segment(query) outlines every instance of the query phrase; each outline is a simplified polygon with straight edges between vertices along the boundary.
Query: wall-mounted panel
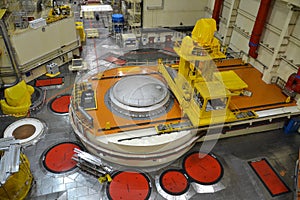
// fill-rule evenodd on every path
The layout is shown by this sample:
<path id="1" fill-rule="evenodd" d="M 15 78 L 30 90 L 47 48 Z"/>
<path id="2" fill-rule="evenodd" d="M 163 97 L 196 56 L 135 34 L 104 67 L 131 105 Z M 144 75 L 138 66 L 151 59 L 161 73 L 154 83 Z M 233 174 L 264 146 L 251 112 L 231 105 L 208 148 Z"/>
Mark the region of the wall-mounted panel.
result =
<path id="1" fill-rule="evenodd" d="M 248 40 L 245 39 L 245 37 L 235 30 L 234 30 L 232 34 L 232 38 L 233 36 L 234 40 L 232 40 L 230 46 L 235 52 L 239 52 L 243 51 L 244 52 L 248 52 L 249 47 L 248 46 Z"/>
<path id="2" fill-rule="evenodd" d="M 240 27 L 242 29 L 247 33 L 250 35 L 252 31 L 252 29 L 254 25 L 254 21 L 250 20 L 252 19 L 242 14 L 241 15 L 239 11 L 237 17 L 236 22 L 236 26 Z"/>
<path id="3" fill-rule="evenodd" d="M 276 28 L 284 27 L 282 26 L 284 25 L 287 15 L 287 14 L 289 11 L 289 10 L 286 4 L 285 4 L 280 1 L 278 1 L 274 2 L 276 3 L 272 2 L 271 6 L 269 13 L 268 22 L 266 22 Z"/>
<path id="4" fill-rule="evenodd" d="M 287 81 L 289 77 L 292 73 L 296 73 L 297 71 L 297 70 L 291 67 L 290 64 L 284 61 L 282 61 L 280 66 L 279 67 L 277 71 L 278 77 L 279 77 L 285 81 Z"/>
<path id="5" fill-rule="evenodd" d="M 209 9 L 213 11 L 215 0 L 208 0 L 206 5 Z"/>
<path id="6" fill-rule="evenodd" d="M 224 2 L 223 4 L 223 8 L 221 12 L 221 15 L 224 20 L 224 17 L 227 21 L 229 15 L 230 9 L 229 5 L 230 6 L 229 4 Z"/>
<path id="7" fill-rule="evenodd" d="M 259 6 L 260 4 L 260 0 L 240 0 L 239 9 L 246 11 L 249 13 L 250 13 L 255 16 L 257 15 Z"/>
<path id="8" fill-rule="evenodd" d="M 291 35 L 296 38 L 300 40 L 300 15 L 299 15 L 297 20 L 296 23 L 296 24 L 293 31 Z"/>
<path id="9" fill-rule="evenodd" d="M 259 53 L 257 59 L 260 62 L 265 66 L 269 66 L 272 59 L 272 57 L 273 53 L 269 50 L 261 46 L 258 49 Z"/>
<path id="10" fill-rule="evenodd" d="M 152 0 L 143 0 L 143 28 L 170 27 L 177 27 L 194 26 L 197 20 L 201 18 L 205 17 L 205 7 L 208 1 L 206 0 L 191 0 L 187 1 L 175 0 L 162 0 L 153 2 Z"/>
<path id="11" fill-rule="evenodd" d="M 279 35 L 269 30 L 265 29 L 262 34 L 260 41 L 261 42 L 266 45 L 270 47 L 268 48 L 273 48 L 274 50 L 274 48 L 277 44 L 279 39 Z"/>
<path id="12" fill-rule="evenodd" d="M 286 55 L 286 59 L 288 60 L 292 60 L 293 62 L 294 63 L 300 65 L 300 48 L 297 44 L 290 42 L 287 48 Z"/>

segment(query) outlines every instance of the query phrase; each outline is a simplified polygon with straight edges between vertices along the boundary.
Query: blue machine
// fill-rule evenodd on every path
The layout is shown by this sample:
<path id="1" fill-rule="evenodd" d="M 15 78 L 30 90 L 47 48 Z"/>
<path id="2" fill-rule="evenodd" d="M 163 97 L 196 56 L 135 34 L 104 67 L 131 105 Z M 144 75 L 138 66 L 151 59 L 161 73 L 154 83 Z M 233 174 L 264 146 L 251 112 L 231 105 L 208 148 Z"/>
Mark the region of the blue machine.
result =
<path id="1" fill-rule="evenodd" d="M 124 16 L 121 14 L 112 14 L 112 31 L 115 33 L 121 33 L 124 27 Z"/>
<path id="2" fill-rule="evenodd" d="M 288 123 L 284 126 L 284 130 L 285 134 L 289 134 L 299 132 L 300 124 L 300 118 L 294 118 L 290 119 Z"/>

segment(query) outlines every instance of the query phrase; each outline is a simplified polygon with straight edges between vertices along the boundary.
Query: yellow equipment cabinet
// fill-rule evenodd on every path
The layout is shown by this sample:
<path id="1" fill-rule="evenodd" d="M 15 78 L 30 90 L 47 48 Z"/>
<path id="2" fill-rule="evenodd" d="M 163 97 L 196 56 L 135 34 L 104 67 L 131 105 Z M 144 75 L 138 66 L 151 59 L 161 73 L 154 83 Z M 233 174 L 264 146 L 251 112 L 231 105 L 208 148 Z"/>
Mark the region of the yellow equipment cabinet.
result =
<path id="1" fill-rule="evenodd" d="M 20 153 L 20 160 L 19 171 L 14 173 L 8 177 L 8 178 L 4 184 L 1 184 L 0 189 L 0 199 L 3 200 L 10 200 L 14 199 L 16 200 L 25 199 L 31 188 L 33 180 L 33 176 L 30 170 L 30 164 L 28 158 L 22 153 Z M 1 150 L 0 153 L 1 157 L 3 153 Z"/>

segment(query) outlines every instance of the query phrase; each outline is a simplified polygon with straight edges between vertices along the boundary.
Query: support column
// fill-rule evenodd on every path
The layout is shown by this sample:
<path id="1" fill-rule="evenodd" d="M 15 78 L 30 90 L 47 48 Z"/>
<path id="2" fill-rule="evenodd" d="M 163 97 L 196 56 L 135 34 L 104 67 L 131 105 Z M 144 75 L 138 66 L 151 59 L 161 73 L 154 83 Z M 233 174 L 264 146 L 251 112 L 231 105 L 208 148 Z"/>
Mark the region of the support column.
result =
<path id="1" fill-rule="evenodd" d="M 212 14 L 212 18 L 215 19 L 217 28 L 217 30 L 219 29 L 220 15 L 223 2 L 223 0 L 215 0 L 213 13 Z"/>
<path id="2" fill-rule="evenodd" d="M 258 55 L 257 50 L 260 42 L 260 38 L 264 28 L 267 18 L 272 0 L 261 0 L 259 8 L 254 25 L 252 31 L 251 36 L 249 42 L 249 56 L 250 56 L 256 59 Z"/>
<path id="3" fill-rule="evenodd" d="M 289 9 L 287 16 L 279 37 L 277 45 L 275 46 L 273 55 L 270 63 L 268 67 L 263 73 L 263 75 L 262 80 L 266 82 L 267 83 L 271 83 L 271 80 L 280 65 L 281 59 L 285 55 L 289 41 L 291 33 L 293 32 L 299 12 L 298 10 L 294 10 L 294 6 L 290 5 L 288 5 Z"/>

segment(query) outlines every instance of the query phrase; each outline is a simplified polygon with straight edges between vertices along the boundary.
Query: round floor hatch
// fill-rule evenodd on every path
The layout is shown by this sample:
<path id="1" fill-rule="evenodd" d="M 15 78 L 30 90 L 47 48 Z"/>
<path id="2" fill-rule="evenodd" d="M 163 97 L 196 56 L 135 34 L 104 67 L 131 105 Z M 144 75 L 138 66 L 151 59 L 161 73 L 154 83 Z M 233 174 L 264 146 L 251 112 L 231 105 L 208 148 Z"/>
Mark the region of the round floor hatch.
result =
<path id="1" fill-rule="evenodd" d="M 160 175 L 159 182 L 162 189 L 167 193 L 171 195 L 181 195 L 185 193 L 186 193 L 189 188 L 189 183 L 187 178 L 184 173 L 180 170 L 172 169 L 168 169 L 170 170 L 165 171 Z"/>
<path id="2" fill-rule="evenodd" d="M 132 200 L 149 199 L 151 192 L 151 184 L 149 178 L 144 174 L 139 172 L 133 171 L 122 171 L 115 173 L 112 177 L 112 181 L 108 183 L 107 188 L 107 194 L 109 199 L 113 199 Z"/>
<path id="3" fill-rule="evenodd" d="M 223 175 L 223 168 L 221 164 L 216 157 L 210 154 L 203 153 L 199 152 L 195 152 L 186 156 L 183 161 L 183 168 L 190 179 L 195 182 L 204 185 L 209 185 L 217 183 L 222 177 Z"/>
<path id="4" fill-rule="evenodd" d="M 74 148 L 81 149 L 82 149 L 81 146 L 75 143 L 71 142 L 65 142 L 54 145 L 43 153 L 42 160 L 43 165 L 46 169 L 47 170 L 53 173 L 62 173 L 70 171 L 76 168 L 76 162 L 72 158 L 74 154 Z"/>
<path id="5" fill-rule="evenodd" d="M 50 109 L 55 113 L 61 114 L 65 114 L 69 112 L 70 98 L 72 97 L 69 95 L 62 95 L 55 97 L 52 101 L 51 99 L 50 105 Z"/>
<path id="6" fill-rule="evenodd" d="M 32 124 L 26 124 L 22 125 L 18 127 L 13 131 L 12 135 L 13 135 L 15 139 L 25 139 L 32 136 L 34 133 L 36 129 Z"/>
<path id="7" fill-rule="evenodd" d="M 35 118 L 26 118 L 15 121 L 11 124 L 5 129 L 3 138 L 11 137 L 15 137 L 14 138 L 19 140 L 21 145 L 24 146 L 32 145 L 36 143 L 41 137 L 43 133 L 47 130 L 46 127 L 45 123 Z"/>

